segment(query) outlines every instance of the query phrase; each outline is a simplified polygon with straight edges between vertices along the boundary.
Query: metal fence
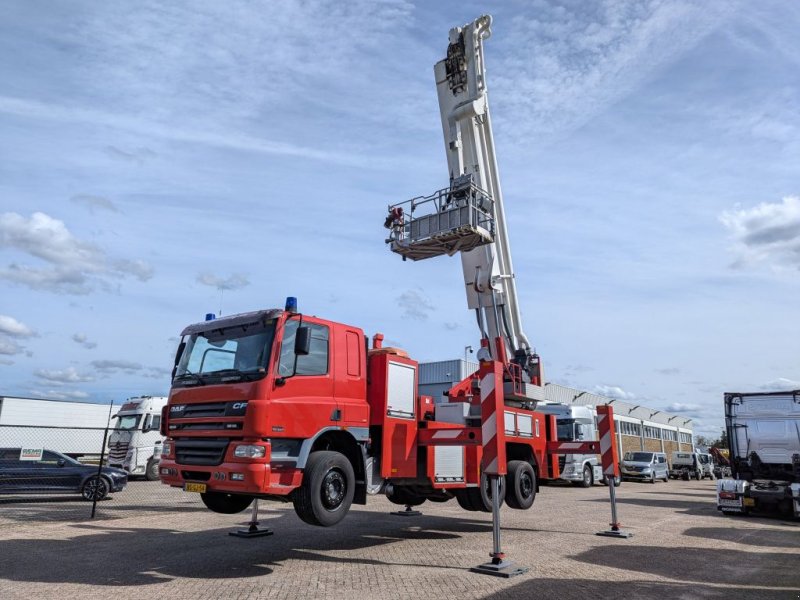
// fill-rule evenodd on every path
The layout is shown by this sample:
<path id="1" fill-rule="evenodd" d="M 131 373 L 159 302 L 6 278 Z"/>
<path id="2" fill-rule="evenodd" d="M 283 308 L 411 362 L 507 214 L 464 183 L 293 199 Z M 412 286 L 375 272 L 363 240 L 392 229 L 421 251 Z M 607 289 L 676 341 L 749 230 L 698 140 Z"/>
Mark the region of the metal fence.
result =
<path id="1" fill-rule="evenodd" d="M 160 441 L 147 445 L 130 444 L 131 431 L 109 428 L 0 425 L 0 522 L 102 519 L 114 519 L 137 513 L 205 510 L 199 496 L 163 485 L 157 478 Z"/>

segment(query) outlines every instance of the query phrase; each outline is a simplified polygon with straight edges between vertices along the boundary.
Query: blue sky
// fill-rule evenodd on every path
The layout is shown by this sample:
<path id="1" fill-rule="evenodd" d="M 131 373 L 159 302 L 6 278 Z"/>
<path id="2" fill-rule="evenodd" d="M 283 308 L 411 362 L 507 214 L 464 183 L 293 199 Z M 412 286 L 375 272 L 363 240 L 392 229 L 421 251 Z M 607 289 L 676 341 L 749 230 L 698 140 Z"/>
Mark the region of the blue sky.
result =
<path id="1" fill-rule="evenodd" d="M 494 15 L 493 35 L 485 47 L 499 165 L 524 324 L 553 381 L 691 415 L 699 432 L 717 434 L 722 423 L 722 391 L 800 388 L 799 270 L 800 266 L 800 5 L 784 2 L 506 2 L 496 8 L 473 2 L 412 3 L 392 0 L 283 2 L 51 2 L 47 6 L 14 0 L 3 3 L 0 38 L 0 394 L 106 401 L 132 395 L 166 393 L 178 332 L 210 311 L 226 314 L 282 305 L 286 295 L 297 295 L 303 311 L 382 332 L 421 361 L 456 358 L 479 337 L 464 297 L 458 258 L 403 263 L 383 246 L 385 206 L 447 185 L 447 171 L 431 67 L 445 54 L 448 29 L 488 11 Z"/>

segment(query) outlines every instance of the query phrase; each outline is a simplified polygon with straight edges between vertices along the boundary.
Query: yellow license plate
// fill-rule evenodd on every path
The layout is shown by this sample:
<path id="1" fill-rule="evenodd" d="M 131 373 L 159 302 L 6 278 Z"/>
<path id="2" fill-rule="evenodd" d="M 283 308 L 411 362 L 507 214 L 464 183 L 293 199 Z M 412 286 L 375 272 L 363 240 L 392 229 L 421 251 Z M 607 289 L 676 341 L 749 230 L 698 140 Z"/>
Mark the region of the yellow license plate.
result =
<path id="1" fill-rule="evenodd" d="M 744 499 L 743 497 L 743 502 L 744 506 L 755 506 L 755 501 L 753 498 L 749 498 L 745 497 Z"/>
<path id="2" fill-rule="evenodd" d="M 184 491 L 191 492 L 201 493 L 205 493 L 207 489 L 207 485 L 204 483 L 185 483 L 184 487 Z"/>

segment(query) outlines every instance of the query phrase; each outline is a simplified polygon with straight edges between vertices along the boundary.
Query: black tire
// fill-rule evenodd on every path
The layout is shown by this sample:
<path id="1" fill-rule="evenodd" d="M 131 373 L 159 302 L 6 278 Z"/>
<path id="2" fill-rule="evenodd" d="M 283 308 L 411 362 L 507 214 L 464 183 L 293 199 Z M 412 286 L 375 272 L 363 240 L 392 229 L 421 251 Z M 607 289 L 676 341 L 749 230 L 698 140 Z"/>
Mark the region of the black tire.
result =
<path id="1" fill-rule="evenodd" d="M 689 481 L 690 478 L 688 473 L 684 473 L 682 476 L 682 479 L 685 481 Z"/>
<path id="2" fill-rule="evenodd" d="M 414 493 L 406 488 L 399 486 L 392 486 L 392 492 L 385 495 L 393 504 L 404 506 L 419 506 L 425 502 L 426 498 Z"/>
<path id="3" fill-rule="evenodd" d="M 655 472 L 651 472 L 651 476 L 650 481 L 651 484 L 655 484 L 656 480 Z"/>
<path id="4" fill-rule="evenodd" d="M 695 478 L 697 481 L 701 481 L 702 479 L 702 475 L 699 471 L 697 472 L 696 473 Z"/>
<path id="5" fill-rule="evenodd" d="M 310 454 L 304 471 L 302 485 L 294 493 L 293 501 L 296 514 L 305 522 L 312 525 L 327 527 L 335 525 L 345 517 L 352 503 L 355 489 L 355 477 L 353 467 L 347 458 L 339 452 L 331 451 L 317 451 Z"/>
<path id="6" fill-rule="evenodd" d="M 481 510 L 473 501 L 473 494 L 471 494 L 471 488 L 467 488 L 465 489 L 461 489 L 455 490 L 455 495 L 457 502 L 461 508 L 467 511 L 473 512 Z"/>
<path id="7" fill-rule="evenodd" d="M 224 514 L 236 514 L 242 512 L 251 505 L 253 498 L 249 496 L 239 495 L 220 492 L 206 492 L 200 494 L 202 501 L 207 508 L 215 513 Z"/>
<path id="8" fill-rule="evenodd" d="M 478 506 L 480 511 L 492 513 L 491 480 L 489 476 L 482 472 L 481 479 L 481 484 L 479 488 L 468 488 L 474 497 L 474 501 Z M 506 492 L 505 477 L 499 476 L 499 483 L 500 492 L 499 497 L 499 505 L 502 506 Z"/>
<path id="9" fill-rule="evenodd" d="M 582 480 L 575 484 L 579 486 L 585 488 L 591 487 L 593 483 L 593 476 L 592 467 L 589 465 L 584 465 L 582 473 Z"/>
<path id="10" fill-rule="evenodd" d="M 110 489 L 110 485 L 108 481 L 105 477 L 96 475 L 87 479 L 81 486 L 81 495 L 84 500 L 91 501 L 95 500 L 100 501 L 104 499 L 108 496 Z"/>
<path id="11" fill-rule="evenodd" d="M 621 485 L 621 481 L 622 481 L 621 477 L 616 477 L 613 479 L 614 483 L 614 487 L 618 487 Z M 604 475 L 600 482 L 603 486 L 608 486 L 608 478 Z"/>
<path id="12" fill-rule="evenodd" d="M 505 498 L 506 503 L 510 508 L 524 510 L 529 509 L 534 503 L 536 492 L 536 477 L 534 469 L 528 462 L 524 461 L 515 460 L 508 463 L 508 472 L 505 478 L 506 485 Z"/>
<path id="13" fill-rule="evenodd" d="M 155 459 L 151 458 L 147 465 L 145 474 L 145 478 L 149 481 L 159 481 L 159 461 Z"/>

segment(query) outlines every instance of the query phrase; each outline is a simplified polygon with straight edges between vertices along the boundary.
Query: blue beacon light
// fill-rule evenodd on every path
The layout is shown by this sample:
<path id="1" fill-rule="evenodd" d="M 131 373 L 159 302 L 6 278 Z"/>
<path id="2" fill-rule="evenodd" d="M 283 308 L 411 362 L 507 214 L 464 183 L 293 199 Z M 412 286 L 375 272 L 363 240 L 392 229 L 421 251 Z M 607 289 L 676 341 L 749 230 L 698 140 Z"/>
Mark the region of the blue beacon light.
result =
<path id="1" fill-rule="evenodd" d="M 297 298 L 291 296 L 286 298 L 285 309 L 288 312 L 293 313 L 297 313 Z"/>
<path id="2" fill-rule="evenodd" d="M 205 317 L 205 321 L 211 321 L 216 319 L 216 315 L 213 313 L 206 313 Z"/>

